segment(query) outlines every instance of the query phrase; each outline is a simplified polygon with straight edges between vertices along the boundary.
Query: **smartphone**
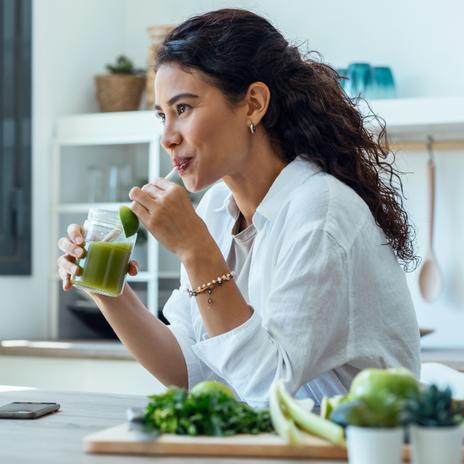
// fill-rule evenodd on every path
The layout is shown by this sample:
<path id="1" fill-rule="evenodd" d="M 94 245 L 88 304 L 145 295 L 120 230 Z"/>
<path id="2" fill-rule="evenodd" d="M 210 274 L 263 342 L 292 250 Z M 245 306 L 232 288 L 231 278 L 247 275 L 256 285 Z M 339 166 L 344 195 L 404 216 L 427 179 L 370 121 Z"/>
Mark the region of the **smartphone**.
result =
<path id="1" fill-rule="evenodd" d="M 12 402 L 12 403 L 4 405 L 0 407 L 0 418 L 27 419 L 34 419 L 59 410 L 61 404 L 48 402 Z"/>

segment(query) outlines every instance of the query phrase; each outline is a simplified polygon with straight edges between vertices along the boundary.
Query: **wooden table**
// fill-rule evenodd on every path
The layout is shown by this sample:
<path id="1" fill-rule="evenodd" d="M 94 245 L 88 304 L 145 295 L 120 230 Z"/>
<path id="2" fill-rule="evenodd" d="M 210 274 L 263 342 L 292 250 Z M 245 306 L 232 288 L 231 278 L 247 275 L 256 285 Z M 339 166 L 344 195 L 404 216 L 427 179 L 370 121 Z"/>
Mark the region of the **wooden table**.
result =
<path id="1" fill-rule="evenodd" d="M 63 464 L 80 464 L 139 463 L 181 464 L 185 463 L 200 464 L 221 464 L 241 462 L 245 464 L 294 464 L 307 461 L 272 459 L 237 459 L 193 457 L 147 457 L 85 454 L 82 449 L 82 440 L 85 435 L 125 422 L 125 412 L 128 407 L 144 407 L 148 400 L 142 396 L 45 391 L 36 389 L 26 390 L 11 387 L 11 391 L 2 391 L 9 389 L 0 385 L 0 405 L 15 401 L 42 401 L 57 402 L 61 404 L 60 412 L 33 420 L 0 419 L 0 462 L 11 464 Z M 345 461 L 310 461 L 315 464 L 334 464 Z"/>

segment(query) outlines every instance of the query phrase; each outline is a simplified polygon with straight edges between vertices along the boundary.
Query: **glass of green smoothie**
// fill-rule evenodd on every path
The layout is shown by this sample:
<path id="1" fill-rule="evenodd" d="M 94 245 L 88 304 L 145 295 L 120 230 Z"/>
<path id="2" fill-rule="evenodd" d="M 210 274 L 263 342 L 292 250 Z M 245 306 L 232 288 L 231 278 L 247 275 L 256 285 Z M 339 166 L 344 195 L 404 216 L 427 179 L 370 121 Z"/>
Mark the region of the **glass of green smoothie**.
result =
<path id="1" fill-rule="evenodd" d="M 83 270 L 80 275 L 72 277 L 71 281 L 74 286 L 89 290 L 93 292 L 113 297 L 121 295 L 128 269 L 128 265 L 137 235 L 126 237 L 117 211 L 112 211 L 93 208 L 89 210 L 88 217 L 84 224 L 85 242 L 84 248 L 85 252 L 84 257 L 76 262 Z"/>

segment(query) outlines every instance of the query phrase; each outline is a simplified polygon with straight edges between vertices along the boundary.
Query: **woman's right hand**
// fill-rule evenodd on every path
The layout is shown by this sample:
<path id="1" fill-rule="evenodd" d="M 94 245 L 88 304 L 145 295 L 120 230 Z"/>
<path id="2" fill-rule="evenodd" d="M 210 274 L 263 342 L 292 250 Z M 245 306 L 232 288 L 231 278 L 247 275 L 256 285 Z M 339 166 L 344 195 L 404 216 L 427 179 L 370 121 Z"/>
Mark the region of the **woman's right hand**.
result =
<path id="1" fill-rule="evenodd" d="M 71 276 L 81 274 L 82 270 L 76 263 L 76 260 L 81 258 L 85 255 L 84 242 L 84 234 L 81 226 L 77 224 L 70 224 L 67 229 L 67 237 L 61 237 L 58 241 L 58 248 L 65 253 L 58 258 L 57 262 L 59 275 L 62 281 L 63 290 L 67 291 L 72 287 L 71 280 Z M 135 261 L 129 261 L 128 274 L 134 277 L 138 272 L 138 263 Z"/>
<path id="2" fill-rule="evenodd" d="M 82 270 L 76 263 L 76 259 L 83 257 L 85 253 L 83 246 L 84 240 L 82 229 L 78 224 L 70 224 L 67 229 L 67 237 L 61 237 L 58 241 L 58 248 L 66 254 L 60 256 L 57 261 L 59 275 L 62 281 L 63 290 L 66 291 L 70 289 L 72 285 L 70 280 L 72 275 L 79 275 Z"/>

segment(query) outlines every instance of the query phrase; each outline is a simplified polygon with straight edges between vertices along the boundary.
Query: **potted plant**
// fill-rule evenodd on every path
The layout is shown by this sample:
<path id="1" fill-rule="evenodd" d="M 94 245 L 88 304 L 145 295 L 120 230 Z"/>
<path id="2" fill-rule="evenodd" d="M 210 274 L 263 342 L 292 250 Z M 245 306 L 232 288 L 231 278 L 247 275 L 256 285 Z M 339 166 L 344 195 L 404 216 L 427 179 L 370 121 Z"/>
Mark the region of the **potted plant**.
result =
<path id="1" fill-rule="evenodd" d="M 416 398 L 407 401 L 405 409 L 405 422 L 410 424 L 410 437 L 412 457 L 413 462 L 419 464 L 434 464 L 438 463 L 455 464 L 461 463 L 461 450 L 464 431 L 462 427 L 463 417 L 463 404 L 453 401 L 450 388 L 440 389 L 435 385 L 431 385 L 424 388 Z"/>
<path id="2" fill-rule="evenodd" d="M 402 460 L 402 452 L 404 437 L 404 430 L 401 424 L 400 417 L 401 406 L 396 397 L 392 395 L 388 395 L 377 399 L 375 405 L 363 399 L 356 399 L 343 402 L 336 407 L 330 416 L 331 420 L 346 428 L 346 436 L 349 464 L 400 464 Z"/>
<path id="3" fill-rule="evenodd" d="M 357 374 L 352 383 L 348 394 L 338 399 L 330 415 L 330 419 L 346 428 L 348 455 L 350 464 L 401 464 L 402 458 L 404 435 L 404 429 L 402 423 L 402 413 L 406 398 L 414 398 L 420 393 L 417 381 L 412 373 L 404 368 L 392 369 L 366 369 Z"/>
<path id="4" fill-rule="evenodd" d="M 138 110 L 145 85 L 146 77 L 144 70 L 136 70 L 133 65 L 131 60 L 122 55 L 117 58 L 116 64 L 105 66 L 111 74 L 105 75 L 98 75 L 95 77 L 97 98 L 102 112 L 123 111 L 129 111 Z"/>

